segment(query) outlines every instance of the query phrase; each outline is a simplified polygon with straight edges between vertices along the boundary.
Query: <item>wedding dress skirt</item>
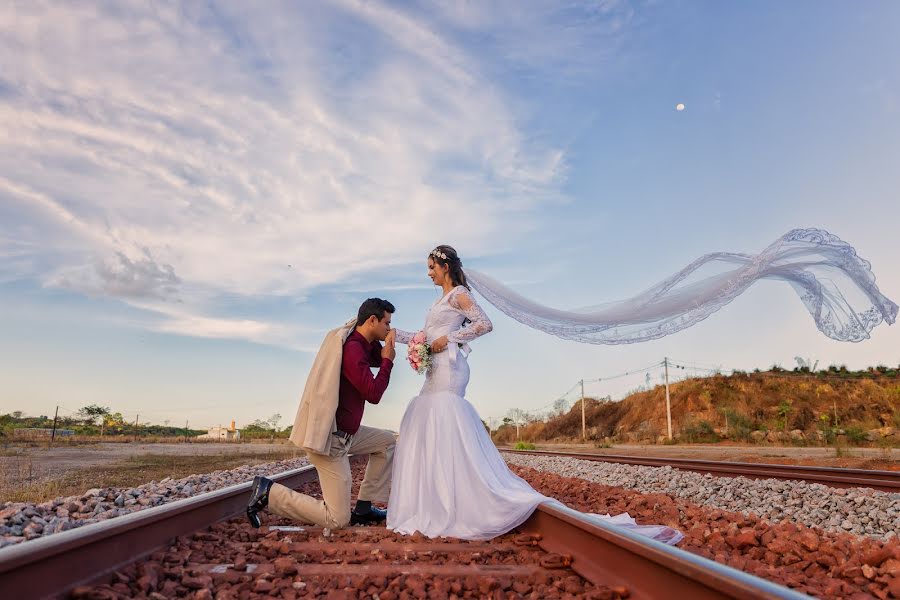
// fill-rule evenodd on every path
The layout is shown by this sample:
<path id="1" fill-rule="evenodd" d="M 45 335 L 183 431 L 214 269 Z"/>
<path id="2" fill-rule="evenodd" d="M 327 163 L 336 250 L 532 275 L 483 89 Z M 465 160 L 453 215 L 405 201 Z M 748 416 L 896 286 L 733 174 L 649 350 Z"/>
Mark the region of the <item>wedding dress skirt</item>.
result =
<path id="1" fill-rule="evenodd" d="M 469 371 L 466 357 L 453 343 L 448 351 L 436 354 L 422 391 L 410 403 L 403 417 L 393 463 L 393 478 L 387 517 L 387 528 L 403 534 L 421 533 L 428 537 L 450 537 L 473 540 L 489 539 L 506 533 L 523 523 L 540 504 L 559 502 L 541 494 L 510 470 L 490 438 L 476 410 L 464 397 Z M 609 524 L 620 526 L 669 544 L 675 544 L 683 538 L 681 533 L 669 527 L 638 525 L 626 514 L 614 516 L 592 514 L 589 518 L 605 520 Z"/>

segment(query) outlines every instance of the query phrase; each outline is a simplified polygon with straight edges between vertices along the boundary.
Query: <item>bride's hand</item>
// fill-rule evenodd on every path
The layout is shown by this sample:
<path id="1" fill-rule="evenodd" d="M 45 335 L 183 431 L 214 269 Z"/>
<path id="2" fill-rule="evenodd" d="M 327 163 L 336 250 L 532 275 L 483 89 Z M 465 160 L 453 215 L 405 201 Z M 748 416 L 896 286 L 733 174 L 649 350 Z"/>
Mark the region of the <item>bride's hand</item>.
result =
<path id="1" fill-rule="evenodd" d="M 447 348 L 448 344 L 448 339 L 446 335 L 438 338 L 432 342 L 431 347 L 432 353 L 438 353 L 443 351 Z"/>

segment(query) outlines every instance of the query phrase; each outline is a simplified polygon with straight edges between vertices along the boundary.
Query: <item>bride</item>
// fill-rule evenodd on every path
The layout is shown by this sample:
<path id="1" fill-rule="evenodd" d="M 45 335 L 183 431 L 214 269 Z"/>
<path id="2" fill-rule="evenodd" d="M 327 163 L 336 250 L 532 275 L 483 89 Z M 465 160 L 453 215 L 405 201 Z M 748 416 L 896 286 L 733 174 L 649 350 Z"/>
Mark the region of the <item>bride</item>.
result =
<path id="1" fill-rule="evenodd" d="M 694 325 L 724 307 L 759 280 L 787 282 L 799 296 L 821 333 L 837 341 L 862 342 L 882 323 L 894 324 L 899 307 L 879 290 L 869 262 L 858 255 L 855 248 L 833 234 L 816 228 L 790 230 L 756 255 L 719 251 L 704 255 L 650 289 L 625 300 L 567 312 L 538 305 L 483 274 L 470 271 L 468 280 L 456 251 L 450 246 L 437 246 L 428 257 L 428 275 L 444 294 L 430 307 L 423 331 L 435 354 L 420 393 L 410 403 L 402 420 L 394 457 L 387 527 L 401 533 L 485 540 L 505 533 L 524 522 L 539 504 L 559 502 L 540 494 L 511 472 L 490 439 L 475 409 L 464 397 L 469 378 L 468 342 L 492 331 L 492 323 L 472 297 L 470 283 L 480 295 L 505 314 L 525 325 L 565 339 L 591 344 L 626 344 L 660 338 Z M 679 542 L 683 535 L 665 526 L 638 525 L 626 514 L 615 516 L 588 515 L 671 544 Z M 396 340 L 408 344 L 414 334 L 396 330 Z"/>
<path id="2" fill-rule="evenodd" d="M 558 502 L 539 493 L 511 471 L 490 438 L 476 410 L 464 397 L 470 373 L 467 357 L 471 341 L 492 331 L 492 323 L 473 297 L 457 252 L 450 246 L 440 245 L 428 255 L 428 276 L 444 292 L 428 311 L 423 331 L 432 348 L 432 363 L 420 392 L 409 404 L 402 420 L 393 463 L 393 481 L 388 506 L 387 527 L 401 534 L 421 533 L 429 537 L 451 537 L 475 540 L 492 538 L 508 532 L 525 521 L 540 504 Z M 671 544 L 677 543 L 683 536 L 675 530 L 662 526 L 639 526 L 626 514 L 610 518 L 591 515 Z M 407 345 L 415 333 L 396 330 L 396 340 Z"/>

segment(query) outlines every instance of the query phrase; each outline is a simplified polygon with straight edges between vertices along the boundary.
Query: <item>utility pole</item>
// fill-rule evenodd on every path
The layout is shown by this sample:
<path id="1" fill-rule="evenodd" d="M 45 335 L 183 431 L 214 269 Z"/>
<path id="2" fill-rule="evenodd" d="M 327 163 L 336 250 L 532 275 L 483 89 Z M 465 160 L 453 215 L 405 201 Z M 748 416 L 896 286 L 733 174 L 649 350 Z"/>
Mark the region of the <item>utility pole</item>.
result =
<path id="1" fill-rule="evenodd" d="M 134 434 L 135 436 L 134 439 L 136 443 L 138 438 L 138 433 L 139 413 L 136 417 L 134 429 Z"/>
<path id="2" fill-rule="evenodd" d="M 665 390 L 666 402 L 667 422 L 668 438 L 671 442 L 673 438 L 672 428 L 670 396 L 668 372 L 668 360 L 666 356 L 664 359 L 665 379 Z"/>
<path id="3" fill-rule="evenodd" d="M 188 420 L 186 420 L 185 425 L 185 436 L 184 438 L 186 444 L 188 440 L 188 424 L 189 424 Z"/>
<path id="4" fill-rule="evenodd" d="M 585 405 L 584 382 L 583 378 L 580 383 L 581 385 L 581 397 L 582 427 L 583 441 L 586 441 L 586 416 Z"/>
<path id="5" fill-rule="evenodd" d="M 58 409 L 59 407 L 57 405 L 54 418 L 53 427 L 51 437 L 51 446 L 55 439 L 55 435 L 58 417 Z"/>

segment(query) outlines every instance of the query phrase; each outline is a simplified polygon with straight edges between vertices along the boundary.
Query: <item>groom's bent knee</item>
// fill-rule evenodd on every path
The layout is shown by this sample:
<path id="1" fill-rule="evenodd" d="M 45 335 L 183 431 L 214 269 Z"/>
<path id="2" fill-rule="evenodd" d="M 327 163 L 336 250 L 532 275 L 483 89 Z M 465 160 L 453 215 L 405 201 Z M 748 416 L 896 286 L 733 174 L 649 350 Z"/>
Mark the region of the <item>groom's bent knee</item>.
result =
<path id="1" fill-rule="evenodd" d="M 396 445 L 396 435 L 392 432 L 385 430 L 384 429 L 382 439 L 382 443 L 385 449 L 388 450 L 393 451 Z"/>
<path id="2" fill-rule="evenodd" d="M 351 519 L 351 512 L 349 506 L 346 509 L 342 508 L 338 510 L 334 510 L 328 509 L 326 512 L 326 526 L 332 529 L 339 529 L 349 526 Z"/>

